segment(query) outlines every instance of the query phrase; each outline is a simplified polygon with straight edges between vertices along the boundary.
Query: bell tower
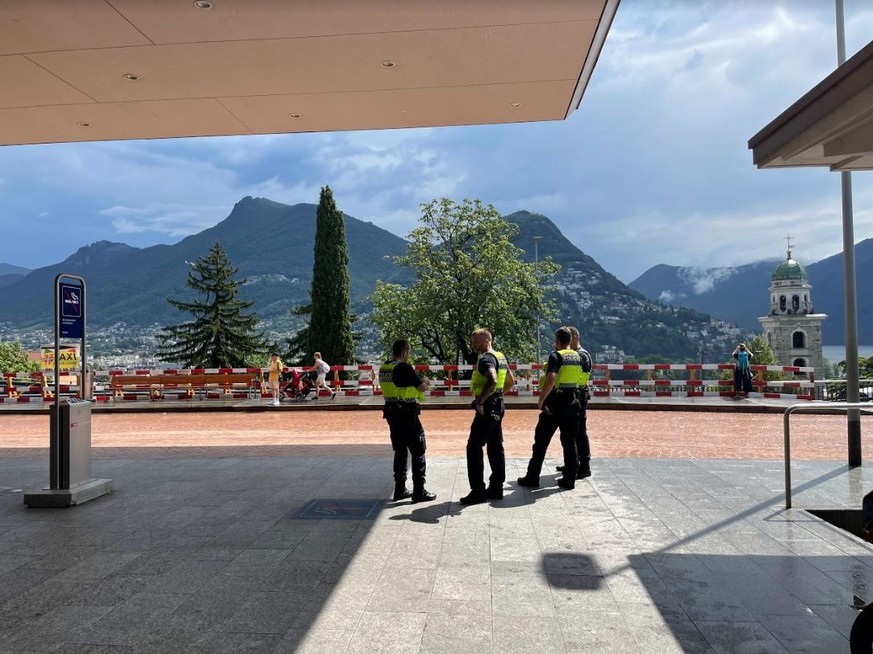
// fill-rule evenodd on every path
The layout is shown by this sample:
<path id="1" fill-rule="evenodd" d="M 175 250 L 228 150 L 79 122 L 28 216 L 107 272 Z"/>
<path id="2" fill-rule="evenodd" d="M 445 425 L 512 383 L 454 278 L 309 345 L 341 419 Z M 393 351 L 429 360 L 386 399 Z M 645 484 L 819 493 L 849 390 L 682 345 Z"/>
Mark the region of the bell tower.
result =
<path id="1" fill-rule="evenodd" d="M 773 350 L 779 365 L 815 367 L 817 376 L 823 376 L 822 335 L 822 323 L 828 314 L 815 313 L 811 297 L 811 288 L 805 266 L 792 258 L 792 248 L 789 235 L 787 258 L 776 267 L 771 277 L 769 315 L 759 318 L 765 337 Z"/>

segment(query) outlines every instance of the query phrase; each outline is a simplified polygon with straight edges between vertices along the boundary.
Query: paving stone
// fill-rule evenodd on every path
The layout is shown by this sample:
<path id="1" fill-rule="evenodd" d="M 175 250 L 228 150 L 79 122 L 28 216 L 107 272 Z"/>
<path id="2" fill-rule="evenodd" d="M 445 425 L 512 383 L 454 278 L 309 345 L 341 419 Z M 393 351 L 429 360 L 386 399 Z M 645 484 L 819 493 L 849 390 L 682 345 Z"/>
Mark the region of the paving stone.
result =
<path id="1" fill-rule="evenodd" d="M 457 614 L 434 613 L 429 612 L 425 626 L 419 651 L 423 654 L 453 654 L 460 652 L 490 651 L 492 646 L 492 631 L 489 613 L 483 614 Z"/>
<path id="2" fill-rule="evenodd" d="M 409 568 L 401 570 L 386 567 L 377 582 L 367 605 L 367 612 L 388 611 L 425 611 L 430 601 L 433 590 L 436 574 L 435 570 L 425 569 Z"/>
<path id="3" fill-rule="evenodd" d="M 373 652 L 383 652 L 387 654 L 415 653 L 419 651 L 426 620 L 426 613 L 387 613 L 366 611 L 363 615 L 346 650 L 347 654 L 369 654 Z"/>
<path id="4" fill-rule="evenodd" d="M 95 472 L 124 483 L 111 496 L 61 512 L 34 512 L 0 493 L 0 653 L 8 643 L 41 651 L 172 652 L 232 651 L 248 645 L 266 651 L 392 651 L 585 651 L 729 651 L 734 643 L 793 651 L 845 651 L 854 594 L 873 594 L 873 548 L 801 512 L 781 510 L 781 465 L 761 460 L 598 458 L 594 477 L 569 494 L 548 486 L 533 494 L 508 484 L 504 501 L 465 508 L 450 500 L 467 493 L 463 456 L 429 454 L 429 483 L 441 497 L 434 505 L 389 504 L 373 522 L 319 523 L 286 517 L 309 499 L 340 497 L 368 499 L 391 495 L 390 461 L 384 424 L 377 420 L 380 454 L 354 449 L 370 436 L 349 416 L 329 416 L 330 439 L 350 437 L 328 455 L 285 456 L 246 444 L 246 457 L 218 458 L 207 447 L 192 457 L 181 448 L 159 459 L 128 451 L 129 460 L 110 455 L 95 459 Z M 797 505 L 856 505 L 873 484 L 873 473 L 826 461 L 799 461 L 794 470 Z M 0 458 L 0 476 L 26 486 L 45 477 L 45 460 Z M 696 424 L 704 453 L 723 417 L 706 416 Z M 678 416 L 654 415 L 650 424 L 654 442 Z M 508 459 L 508 478 L 523 474 L 526 458 Z M 73 630 L 52 626 L 51 611 L 72 618 Z M 274 428 L 285 437 L 298 427 L 284 415 Z M 521 457 L 529 454 L 530 432 L 512 426 L 523 437 Z M 445 440 L 463 444 L 470 416 L 461 430 Z"/>
<path id="5" fill-rule="evenodd" d="M 492 635 L 493 651 L 500 652 L 535 652 L 543 654 L 561 653 L 566 651 L 560 625 L 556 617 L 536 617 L 513 615 L 499 615 L 495 614 L 493 618 Z"/>

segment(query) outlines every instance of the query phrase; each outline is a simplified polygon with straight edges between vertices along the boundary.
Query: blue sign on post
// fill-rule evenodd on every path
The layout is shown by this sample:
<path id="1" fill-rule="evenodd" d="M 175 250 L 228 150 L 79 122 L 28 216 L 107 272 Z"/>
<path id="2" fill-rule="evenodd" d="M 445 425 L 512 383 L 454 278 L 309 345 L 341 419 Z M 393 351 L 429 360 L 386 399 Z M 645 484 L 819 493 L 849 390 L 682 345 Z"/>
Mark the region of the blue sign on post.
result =
<path id="1" fill-rule="evenodd" d="M 84 288 L 78 285 L 59 283 L 59 292 L 60 337 L 65 338 L 83 338 L 84 332 Z"/>

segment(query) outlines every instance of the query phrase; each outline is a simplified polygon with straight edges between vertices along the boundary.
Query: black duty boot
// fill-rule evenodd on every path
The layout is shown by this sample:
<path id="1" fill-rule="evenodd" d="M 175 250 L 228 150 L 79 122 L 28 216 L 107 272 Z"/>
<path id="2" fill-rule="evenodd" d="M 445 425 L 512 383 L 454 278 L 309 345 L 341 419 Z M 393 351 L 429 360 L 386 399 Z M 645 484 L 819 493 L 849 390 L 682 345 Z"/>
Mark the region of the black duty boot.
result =
<path id="1" fill-rule="evenodd" d="M 393 497 L 393 501 L 398 501 L 403 499 L 408 498 L 412 495 L 406 486 L 405 482 L 399 482 L 395 484 L 395 488 Z"/>
<path id="2" fill-rule="evenodd" d="M 539 488 L 539 479 L 535 479 L 526 476 L 518 478 L 517 483 L 521 486 L 531 488 Z"/>
<path id="3" fill-rule="evenodd" d="M 489 499 L 496 500 L 503 499 L 504 493 L 502 486 L 489 486 L 486 490 L 486 494 Z"/>
<path id="4" fill-rule="evenodd" d="M 424 488 L 419 489 L 415 489 L 412 494 L 412 503 L 426 502 L 435 500 L 437 496 L 436 493 L 429 492 Z"/>
<path id="5" fill-rule="evenodd" d="M 476 490 L 473 490 L 467 495 L 459 499 L 461 504 L 468 505 L 483 503 L 487 501 L 488 497 L 484 489 L 480 489 Z"/>

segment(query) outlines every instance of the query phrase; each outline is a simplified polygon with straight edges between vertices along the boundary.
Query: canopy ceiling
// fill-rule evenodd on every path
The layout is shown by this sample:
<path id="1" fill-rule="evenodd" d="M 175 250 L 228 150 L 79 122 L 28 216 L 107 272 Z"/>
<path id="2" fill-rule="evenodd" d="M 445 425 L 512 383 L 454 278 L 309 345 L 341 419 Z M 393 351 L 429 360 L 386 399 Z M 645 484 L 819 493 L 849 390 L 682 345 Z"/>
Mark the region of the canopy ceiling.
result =
<path id="1" fill-rule="evenodd" d="M 0 11 L 0 145 L 57 142 L 370 129 L 516 122 L 564 119 L 578 107 L 620 0 L 301 0 L 1 0 Z"/>
<path id="2" fill-rule="evenodd" d="M 833 171 L 873 170 L 873 40 L 868 45 L 838 68 L 764 128 L 749 141 L 749 148 L 753 150 L 753 161 L 760 168 L 769 168 L 799 166 L 827 166 Z"/>

